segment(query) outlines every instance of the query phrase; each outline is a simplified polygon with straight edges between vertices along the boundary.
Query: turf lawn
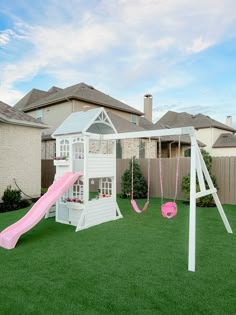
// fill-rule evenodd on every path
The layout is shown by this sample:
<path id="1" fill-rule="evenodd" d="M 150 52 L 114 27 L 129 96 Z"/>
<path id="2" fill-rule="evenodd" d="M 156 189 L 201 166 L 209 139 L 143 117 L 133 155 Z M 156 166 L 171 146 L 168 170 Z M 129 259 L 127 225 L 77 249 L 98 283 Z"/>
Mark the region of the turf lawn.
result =
<path id="1" fill-rule="evenodd" d="M 74 227 L 57 223 L 52 219 L 43 220 L 30 231 L 21 237 L 15 249 L 11 250 L 0 249 L 0 315 L 23 314 L 123 314 L 236 314 L 236 234 L 227 234 L 216 208 L 197 209 L 197 266 L 195 274 L 187 271 L 188 240 L 188 206 L 179 201 L 178 215 L 169 221 L 161 216 L 159 199 L 151 199 L 149 210 L 142 214 L 136 214 L 132 209 L 128 200 L 118 200 L 124 219 L 106 223 L 75 234 Z M 23 216 L 27 209 L 0 214 L 0 231 Z M 236 232 L 236 206 L 223 206 L 232 228 Z"/>

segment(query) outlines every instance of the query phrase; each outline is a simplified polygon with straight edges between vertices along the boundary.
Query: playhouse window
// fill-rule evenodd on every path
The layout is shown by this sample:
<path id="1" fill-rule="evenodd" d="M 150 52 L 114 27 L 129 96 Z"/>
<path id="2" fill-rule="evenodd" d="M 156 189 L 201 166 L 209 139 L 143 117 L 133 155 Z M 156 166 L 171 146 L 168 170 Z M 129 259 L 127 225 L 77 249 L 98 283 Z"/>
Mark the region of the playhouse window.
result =
<path id="1" fill-rule="evenodd" d="M 84 144 L 82 143 L 75 143 L 74 146 L 74 159 L 84 159 Z"/>
<path id="2" fill-rule="evenodd" d="M 112 194 L 112 182 L 111 178 L 103 178 L 102 180 L 102 184 L 101 191 L 102 195 L 111 196 Z"/>
<path id="3" fill-rule="evenodd" d="M 60 141 L 60 156 L 64 156 L 69 157 L 69 141 L 70 140 L 64 139 Z"/>
<path id="4" fill-rule="evenodd" d="M 79 198 L 81 200 L 85 199 L 84 198 L 84 186 L 82 181 L 77 181 L 73 186 L 73 198 Z"/>

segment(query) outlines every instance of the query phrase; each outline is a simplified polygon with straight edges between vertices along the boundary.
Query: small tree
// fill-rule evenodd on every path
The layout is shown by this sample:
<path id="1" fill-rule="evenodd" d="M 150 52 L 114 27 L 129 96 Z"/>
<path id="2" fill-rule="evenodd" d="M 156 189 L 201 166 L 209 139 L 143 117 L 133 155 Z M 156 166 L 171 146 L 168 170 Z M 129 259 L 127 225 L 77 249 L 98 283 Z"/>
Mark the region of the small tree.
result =
<path id="1" fill-rule="evenodd" d="M 133 159 L 133 198 L 136 199 L 146 198 L 147 194 L 147 183 L 145 178 L 142 174 L 140 168 L 134 157 Z M 122 198 L 126 198 L 131 196 L 131 192 L 132 172 L 132 159 L 130 159 L 129 164 L 129 169 L 126 169 L 122 177 L 121 187 L 122 191 Z"/>
<path id="2" fill-rule="evenodd" d="M 210 154 L 206 151 L 202 149 L 201 152 L 207 168 L 210 176 L 212 180 L 214 186 L 217 188 L 216 178 L 213 174 L 212 176 L 212 158 Z M 190 201 L 190 174 L 187 174 L 189 175 L 183 177 L 182 182 L 182 191 L 184 192 L 186 200 Z M 213 201 L 213 198 L 211 194 L 197 199 L 197 205 L 199 206 L 206 207 L 212 205 Z M 197 179 L 196 184 L 196 190 L 199 191 L 200 191 L 199 183 Z M 206 181 L 205 182 L 206 188 L 209 189 L 209 187 Z"/>

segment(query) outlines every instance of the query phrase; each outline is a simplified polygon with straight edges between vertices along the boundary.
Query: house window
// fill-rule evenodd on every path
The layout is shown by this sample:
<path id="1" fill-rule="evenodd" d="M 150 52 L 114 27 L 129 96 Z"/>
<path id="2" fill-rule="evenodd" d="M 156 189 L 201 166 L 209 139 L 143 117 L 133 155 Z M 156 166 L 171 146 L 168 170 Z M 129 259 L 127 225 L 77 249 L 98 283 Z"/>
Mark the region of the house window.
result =
<path id="1" fill-rule="evenodd" d="M 37 120 L 42 121 L 43 115 L 43 110 L 42 109 L 38 109 L 37 112 Z"/>
<path id="2" fill-rule="evenodd" d="M 133 114 L 131 114 L 131 121 L 133 124 L 137 124 L 137 116 Z"/>
<path id="3" fill-rule="evenodd" d="M 56 142 L 54 142 L 53 145 L 53 158 L 57 157 L 56 156 Z"/>
<path id="4" fill-rule="evenodd" d="M 139 146 L 139 158 L 141 159 L 145 158 L 145 141 L 144 143 L 141 139 Z"/>
<path id="5" fill-rule="evenodd" d="M 188 149 L 184 151 L 184 156 L 186 157 L 190 157 L 191 155 L 191 149 Z"/>
<path id="6" fill-rule="evenodd" d="M 64 139 L 60 141 L 60 156 L 70 157 L 69 156 L 69 140 L 65 139 Z"/>
<path id="7" fill-rule="evenodd" d="M 116 157 L 117 159 L 121 159 L 122 157 L 122 151 L 121 140 L 117 140 L 116 143 Z"/>

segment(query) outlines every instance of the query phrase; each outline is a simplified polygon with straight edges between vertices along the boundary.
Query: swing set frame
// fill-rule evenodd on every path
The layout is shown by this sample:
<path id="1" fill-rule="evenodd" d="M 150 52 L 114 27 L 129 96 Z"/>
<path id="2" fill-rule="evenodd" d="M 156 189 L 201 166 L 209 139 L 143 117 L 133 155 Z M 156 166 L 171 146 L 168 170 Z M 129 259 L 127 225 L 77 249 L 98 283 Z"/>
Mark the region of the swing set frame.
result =
<path id="1" fill-rule="evenodd" d="M 117 134 L 105 134 L 101 136 L 104 140 L 118 140 L 125 139 L 142 138 L 146 138 L 178 135 L 176 136 L 186 135 L 190 136 L 191 144 L 191 153 L 190 176 L 190 196 L 189 219 L 189 231 L 188 254 L 188 270 L 195 273 L 196 263 L 196 200 L 201 197 L 206 196 L 211 194 L 213 198 L 226 230 L 229 233 L 233 233 L 229 223 L 217 194 L 217 189 L 215 188 L 203 158 L 196 139 L 196 132 L 194 127 L 181 127 L 183 128 L 178 128 L 155 130 L 144 131 L 123 133 Z M 200 189 L 200 191 L 196 193 L 196 178 L 198 178 Z M 206 188 L 205 181 L 207 182 L 209 189 Z"/>

